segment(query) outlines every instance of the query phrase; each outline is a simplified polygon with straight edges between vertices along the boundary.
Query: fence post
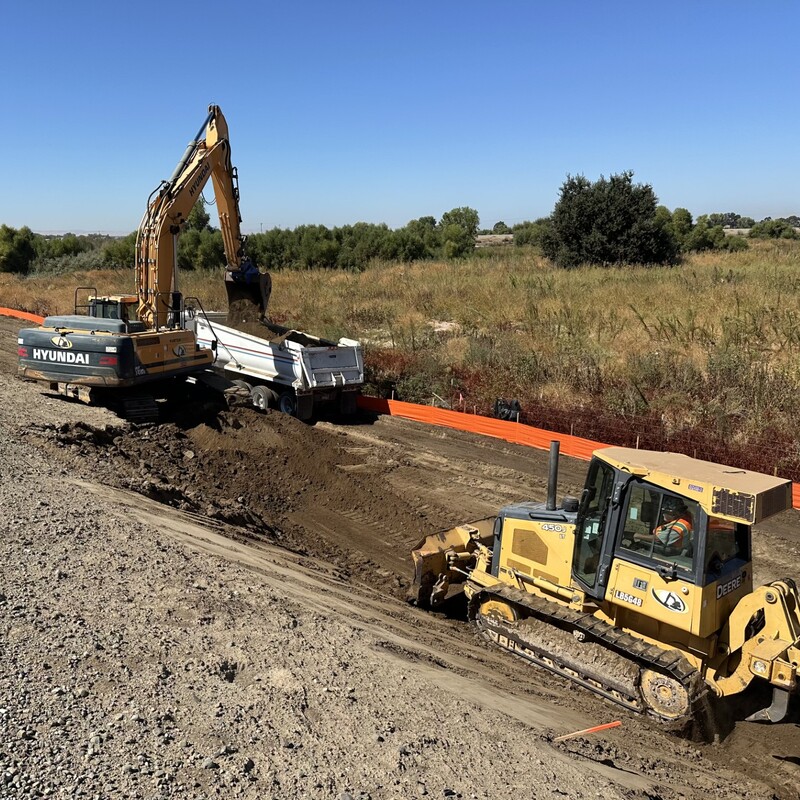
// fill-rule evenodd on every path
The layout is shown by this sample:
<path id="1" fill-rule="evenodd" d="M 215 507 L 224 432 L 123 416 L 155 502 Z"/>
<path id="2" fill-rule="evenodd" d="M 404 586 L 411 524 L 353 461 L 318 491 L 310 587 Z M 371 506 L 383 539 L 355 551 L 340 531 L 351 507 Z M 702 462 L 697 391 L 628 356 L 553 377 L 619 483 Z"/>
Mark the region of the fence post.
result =
<path id="1" fill-rule="evenodd" d="M 640 436 L 637 434 L 636 440 L 636 444 L 635 448 L 638 449 L 639 449 L 640 440 Z"/>

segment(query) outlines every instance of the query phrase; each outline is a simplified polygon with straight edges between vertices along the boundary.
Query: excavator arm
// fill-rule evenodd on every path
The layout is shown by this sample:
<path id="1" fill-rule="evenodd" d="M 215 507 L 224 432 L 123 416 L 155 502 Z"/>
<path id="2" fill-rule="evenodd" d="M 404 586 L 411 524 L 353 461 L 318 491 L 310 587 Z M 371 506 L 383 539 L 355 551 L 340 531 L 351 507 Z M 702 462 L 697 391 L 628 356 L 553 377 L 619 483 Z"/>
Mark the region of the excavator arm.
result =
<path id="1" fill-rule="evenodd" d="M 209 178 L 211 178 L 217 204 L 226 258 L 226 284 L 230 304 L 245 302 L 258 308 L 258 315 L 264 317 L 269 297 L 270 275 L 261 273 L 245 253 L 245 238 L 242 234 L 237 171 L 232 165 L 227 123 L 219 107 L 211 105 L 206 119 L 195 137 L 190 143 L 170 179 L 162 182 L 152 194 L 138 231 L 136 249 L 136 276 L 138 299 L 138 317 L 150 328 L 155 329 L 169 324 L 176 305 L 178 286 L 177 248 L 178 237 Z"/>

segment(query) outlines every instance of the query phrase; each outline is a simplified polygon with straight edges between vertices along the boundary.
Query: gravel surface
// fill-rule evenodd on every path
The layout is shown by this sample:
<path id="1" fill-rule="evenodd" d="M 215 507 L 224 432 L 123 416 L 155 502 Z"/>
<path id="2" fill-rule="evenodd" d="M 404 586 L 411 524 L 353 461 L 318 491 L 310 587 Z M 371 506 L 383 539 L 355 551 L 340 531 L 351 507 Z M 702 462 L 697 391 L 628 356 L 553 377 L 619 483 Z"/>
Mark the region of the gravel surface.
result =
<path id="1" fill-rule="evenodd" d="M 213 424 L 133 428 L 106 411 L 56 399 L 13 377 L 15 322 L 0 326 L 0 688 L 0 798 L 57 797 L 121 797 L 374 798 L 797 798 L 800 727 L 742 724 L 720 745 L 699 746 L 667 735 L 655 721 L 630 715 L 575 687 L 484 646 L 468 625 L 411 608 L 398 599 L 408 583 L 408 544 L 427 528 L 478 516 L 519 497 L 541 497 L 546 474 L 544 454 L 392 420 L 342 429 L 333 425 L 301 426 L 279 415 L 234 410 Z M 779 527 L 766 568 L 798 573 L 794 517 Z M 619 729 L 554 745 L 553 736 L 619 718 Z M 579 481 L 583 464 L 564 470 L 565 486 Z"/>

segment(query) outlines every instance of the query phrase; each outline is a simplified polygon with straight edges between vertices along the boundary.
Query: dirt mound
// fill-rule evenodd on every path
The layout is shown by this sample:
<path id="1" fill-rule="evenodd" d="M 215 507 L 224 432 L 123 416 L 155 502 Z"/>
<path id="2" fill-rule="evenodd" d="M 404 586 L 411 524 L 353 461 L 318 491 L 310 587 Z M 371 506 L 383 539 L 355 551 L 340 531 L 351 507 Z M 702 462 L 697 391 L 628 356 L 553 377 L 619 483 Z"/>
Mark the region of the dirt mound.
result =
<path id="1" fill-rule="evenodd" d="M 245 535 L 263 537 L 301 553 L 330 560 L 347 574 L 383 589 L 402 590 L 411 574 L 406 557 L 415 540 L 446 523 L 445 514 L 427 506 L 424 512 L 388 487 L 384 476 L 394 466 L 340 446 L 337 435 L 307 425 L 287 415 L 240 407 L 185 429 L 173 423 L 155 426 L 107 425 L 99 429 L 85 423 L 30 425 L 25 434 L 43 439 L 75 472 L 141 494 L 171 506 L 240 527 Z"/>

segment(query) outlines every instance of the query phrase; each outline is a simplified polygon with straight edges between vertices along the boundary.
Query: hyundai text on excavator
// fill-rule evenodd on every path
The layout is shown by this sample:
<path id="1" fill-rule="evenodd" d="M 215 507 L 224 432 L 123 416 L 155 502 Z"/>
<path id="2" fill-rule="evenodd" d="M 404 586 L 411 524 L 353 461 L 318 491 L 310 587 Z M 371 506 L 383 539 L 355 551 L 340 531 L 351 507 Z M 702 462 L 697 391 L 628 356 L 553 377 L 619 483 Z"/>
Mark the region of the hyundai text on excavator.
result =
<path id="1" fill-rule="evenodd" d="M 230 311 L 242 319 L 264 317 L 269 298 L 270 276 L 260 272 L 245 253 L 245 239 L 240 228 L 238 173 L 232 165 L 227 123 L 218 105 L 211 105 L 204 123 L 188 147 L 169 180 L 163 181 L 151 195 L 137 234 L 135 264 L 136 294 L 101 297 L 93 290 L 86 305 L 78 306 L 78 292 L 92 287 L 77 288 L 74 314 L 46 317 L 42 327 L 21 330 L 18 338 L 19 376 L 51 384 L 50 389 L 90 402 L 97 400 L 116 406 L 124 416 L 140 422 L 157 419 L 157 399 L 165 396 L 188 377 L 202 373 L 213 363 L 214 352 L 199 347 L 194 332 L 185 328 L 185 303 L 178 284 L 177 239 L 209 178 L 213 184 L 227 261 L 225 279 Z"/>
<path id="2" fill-rule="evenodd" d="M 713 698 L 737 697 L 756 681 L 772 684 L 772 704 L 746 718 L 777 723 L 786 717 L 791 696 L 797 694 L 800 657 L 800 600 L 795 582 L 790 577 L 753 589 L 751 554 L 752 526 L 792 506 L 790 481 L 676 454 L 621 448 L 605 448 L 594 451 L 581 498 L 566 497 L 556 506 L 557 443 L 553 443 L 547 503 L 521 502 L 503 508 L 496 517 L 429 536 L 412 553 L 415 566 L 414 600 L 423 607 L 437 607 L 462 589 L 467 598 L 467 613 L 487 640 L 534 664 L 547 669 L 633 711 L 647 713 L 679 725 L 706 715 Z M 668 507 L 680 507 L 681 525 L 670 528 Z"/>

